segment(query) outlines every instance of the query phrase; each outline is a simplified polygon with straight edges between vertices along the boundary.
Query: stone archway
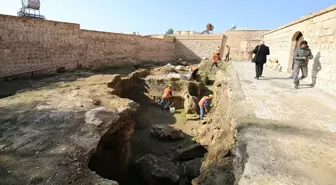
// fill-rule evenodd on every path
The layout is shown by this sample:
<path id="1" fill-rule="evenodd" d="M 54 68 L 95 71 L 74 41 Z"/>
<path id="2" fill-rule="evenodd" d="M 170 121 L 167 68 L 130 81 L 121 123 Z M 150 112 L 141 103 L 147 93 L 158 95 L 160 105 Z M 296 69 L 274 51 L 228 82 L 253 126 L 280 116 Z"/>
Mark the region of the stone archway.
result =
<path id="1" fill-rule="evenodd" d="M 302 32 L 298 31 L 293 35 L 293 36 L 291 40 L 290 55 L 289 59 L 287 72 L 290 73 L 292 73 L 293 69 L 294 59 L 293 61 L 294 52 L 296 48 L 300 47 L 301 40 L 302 42 L 304 39 Z"/>

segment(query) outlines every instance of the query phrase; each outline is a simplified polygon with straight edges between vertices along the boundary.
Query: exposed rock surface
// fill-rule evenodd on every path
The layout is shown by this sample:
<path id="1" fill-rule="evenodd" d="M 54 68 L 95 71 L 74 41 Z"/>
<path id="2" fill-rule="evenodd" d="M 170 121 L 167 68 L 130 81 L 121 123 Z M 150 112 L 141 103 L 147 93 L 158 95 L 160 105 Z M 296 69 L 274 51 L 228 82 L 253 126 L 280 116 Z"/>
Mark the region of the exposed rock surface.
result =
<path id="1" fill-rule="evenodd" d="M 91 155 L 100 155 L 102 149 L 123 150 L 120 154 L 113 154 L 120 162 L 116 165 L 122 169 L 127 163 L 129 152 L 128 140 L 133 130 L 133 123 L 130 115 L 139 108 L 135 102 L 112 95 L 107 85 L 115 79 L 116 75 L 97 75 L 89 74 L 84 76 L 76 73 L 71 75 L 65 73 L 59 76 L 44 79 L 39 81 L 43 85 L 39 85 L 38 89 L 23 92 L 7 98 L 0 99 L 0 122 L 0 159 L 7 159 L 1 162 L 1 166 L 6 169 L 6 175 L 0 175 L 3 184 L 27 184 L 38 181 L 42 184 L 70 184 L 94 184 L 111 183 L 112 181 L 104 180 L 87 167 L 90 160 Z M 115 137 L 115 143 L 104 142 L 103 137 Z M 98 98 L 100 103 L 94 103 Z M 15 175 L 20 173 L 20 179 Z"/>
<path id="2" fill-rule="evenodd" d="M 111 82 L 108 83 L 108 87 L 111 88 L 111 93 L 120 97 L 125 98 L 134 99 L 134 98 L 137 94 L 135 93 L 140 92 L 144 92 L 146 91 L 146 87 L 145 81 L 141 79 L 146 77 L 150 74 L 150 70 L 148 69 L 138 69 L 130 74 L 126 77 L 121 77 L 120 75 L 116 75 L 112 78 Z"/>
<path id="3" fill-rule="evenodd" d="M 197 158 L 186 162 L 185 164 L 187 176 L 190 181 L 195 178 L 199 176 L 200 174 L 200 170 L 203 160 L 203 158 Z"/>
<path id="4" fill-rule="evenodd" d="M 200 75 L 200 81 L 206 83 L 204 84 L 208 84 L 209 80 L 209 79 L 208 75 Z"/>
<path id="5" fill-rule="evenodd" d="M 153 125 L 151 129 L 151 134 L 157 138 L 163 140 L 176 140 L 183 139 L 185 135 L 184 134 L 182 130 L 178 129 L 176 129 L 168 125 L 158 124 L 157 125 Z"/>
<path id="6" fill-rule="evenodd" d="M 142 178 L 147 182 L 152 185 L 172 185 L 176 184 L 179 180 L 179 177 L 177 167 L 171 162 L 170 162 L 168 158 L 159 157 L 151 154 L 149 154 L 144 156 L 137 161 L 136 162 L 137 169 L 138 169 L 140 173 Z"/>
<path id="7" fill-rule="evenodd" d="M 199 99 L 198 98 L 194 96 L 189 96 L 188 94 L 187 98 L 184 103 L 184 108 L 186 113 L 189 114 L 193 114 L 197 113 Z"/>
<path id="8" fill-rule="evenodd" d="M 203 157 L 207 152 L 207 151 L 204 147 L 197 143 L 193 144 L 184 148 L 177 150 L 177 153 L 175 157 L 175 160 L 180 161 L 186 161 L 191 160 L 197 158 Z"/>
<path id="9" fill-rule="evenodd" d="M 234 174 L 233 172 L 232 157 L 230 157 L 230 148 L 232 148 L 234 144 L 234 140 L 231 131 L 231 125 L 235 120 L 231 117 L 234 109 L 232 108 L 234 105 L 230 93 L 231 84 L 226 83 L 231 79 L 231 73 L 226 73 L 222 71 L 217 71 L 216 76 L 216 82 L 214 92 L 214 98 L 212 102 L 213 106 L 209 114 L 209 119 L 206 120 L 198 130 L 198 134 L 196 141 L 202 145 L 207 146 L 208 152 L 204 157 L 204 160 L 200 172 L 200 176 L 192 181 L 192 185 L 212 185 L 233 184 L 235 180 Z"/>

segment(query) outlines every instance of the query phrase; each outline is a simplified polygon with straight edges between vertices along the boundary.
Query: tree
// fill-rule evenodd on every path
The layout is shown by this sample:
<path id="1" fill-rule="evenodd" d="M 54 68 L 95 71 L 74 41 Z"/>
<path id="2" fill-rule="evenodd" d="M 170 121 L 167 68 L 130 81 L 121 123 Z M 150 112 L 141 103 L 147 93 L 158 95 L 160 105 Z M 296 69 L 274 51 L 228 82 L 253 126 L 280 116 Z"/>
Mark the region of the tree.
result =
<path id="1" fill-rule="evenodd" d="M 167 30 L 166 33 L 167 34 L 173 34 L 174 32 L 175 31 L 171 28 Z"/>

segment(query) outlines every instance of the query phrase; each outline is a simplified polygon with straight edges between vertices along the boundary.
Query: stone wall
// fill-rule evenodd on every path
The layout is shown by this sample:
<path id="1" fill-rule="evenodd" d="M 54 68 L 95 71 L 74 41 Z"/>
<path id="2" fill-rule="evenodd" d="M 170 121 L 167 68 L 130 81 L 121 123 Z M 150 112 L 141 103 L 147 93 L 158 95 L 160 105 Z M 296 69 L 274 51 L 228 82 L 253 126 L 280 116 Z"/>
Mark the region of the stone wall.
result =
<path id="1" fill-rule="evenodd" d="M 259 43 L 263 38 L 264 33 L 268 32 L 270 30 L 228 30 L 224 32 L 224 34 L 226 38 L 226 44 L 227 44 L 231 47 L 230 56 L 231 60 L 238 61 L 244 61 L 251 60 L 252 58 L 252 54 L 248 52 L 253 50 L 255 46 L 259 44 Z M 225 53 L 226 55 L 226 50 Z"/>
<path id="2" fill-rule="evenodd" d="M 295 40 L 297 35 L 301 32 L 305 40 L 307 40 L 314 57 L 314 59 L 309 62 L 309 76 L 317 76 L 317 81 L 316 86 L 326 92 L 331 94 L 336 95 L 336 5 L 302 18 L 294 22 L 269 32 L 264 35 L 265 42 L 270 48 L 271 53 L 270 58 L 277 58 L 284 72 L 292 73 L 291 69 L 293 60 L 293 53 L 296 42 Z M 318 66 L 321 66 L 321 70 L 317 72 Z"/>
<path id="3" fill-rule="evenodd" d="M 175 59 L 175 46 L 174 41 L 165 39 L 138 36 L 134 35 L 100 32 L 85 30 L 81 30 L 79 24 L 67 23 L 28 18 L 23 18 L 5 15 L 0 15 L 0 77 L 31 72 L 41 70 L 55 69 L 64 66 L 68 68 L 74 68 L 80 65 L 85 66 L 96 67 L 108 65 L 112 66 L 151 60 L 152 61 L 169 61 Z"/>
<path id="4" fill-rule="evenodd" d="M 176 40 L 175 43 L 176 55 L 178 58 L 182 58 L 185 60 L 196 60 L 196 61 L 200 60 L 204 57 L 209 58 L 211 58 L 211 53 L 216 51 L 217 47 L 217 46 L 221 46 L 225 43 L 223 35 L 175 35 Z"/>

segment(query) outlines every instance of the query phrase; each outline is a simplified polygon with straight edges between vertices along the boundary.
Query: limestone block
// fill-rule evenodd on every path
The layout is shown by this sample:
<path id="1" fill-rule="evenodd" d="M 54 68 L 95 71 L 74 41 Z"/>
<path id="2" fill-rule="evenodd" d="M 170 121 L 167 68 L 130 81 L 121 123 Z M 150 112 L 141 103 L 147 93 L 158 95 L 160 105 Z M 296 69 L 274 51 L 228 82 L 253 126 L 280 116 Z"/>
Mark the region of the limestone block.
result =
<path id="1" fill-rule="evenodd" d="M 332 11 L 327 14 L 329 14 L 329 18 L 332 19 L 336 18 L 336 11 Z"/>
<path id="2" fill-rule="evenodd" d="M 278 63 L 278 59 L 277 58 L 273 58 L 271 59 L 272 63 Z"/>
<path id="3" fill-rule="evenodd" d="M 266 63 L 266 67 L 270 68 L 272 65 L 271 59 L 270 61 L 269 59 Z"/>
<path id="4" fill-rule="evenodd" d="M 332 28 L 328 28 L 327 31 L 327 35 L 331 35 L 335 34 L 335 28 L 331 27 Z M 336 19 L 335 20 L 336 22 Z"/>
<path id="5" fill-rule="evenodd" d="M 322 15 L 318 17 L 320 18 L 319 21 L 321 22 L 325 21 L 331 18 L 329 16 L 328 14 L 322 14 Z"/>
<path id="6" fill-rule="evenodd" d="M 336 74 L 333 74 L 331 78 L 332 81 L 335 82 L 336 82 Z"/>

